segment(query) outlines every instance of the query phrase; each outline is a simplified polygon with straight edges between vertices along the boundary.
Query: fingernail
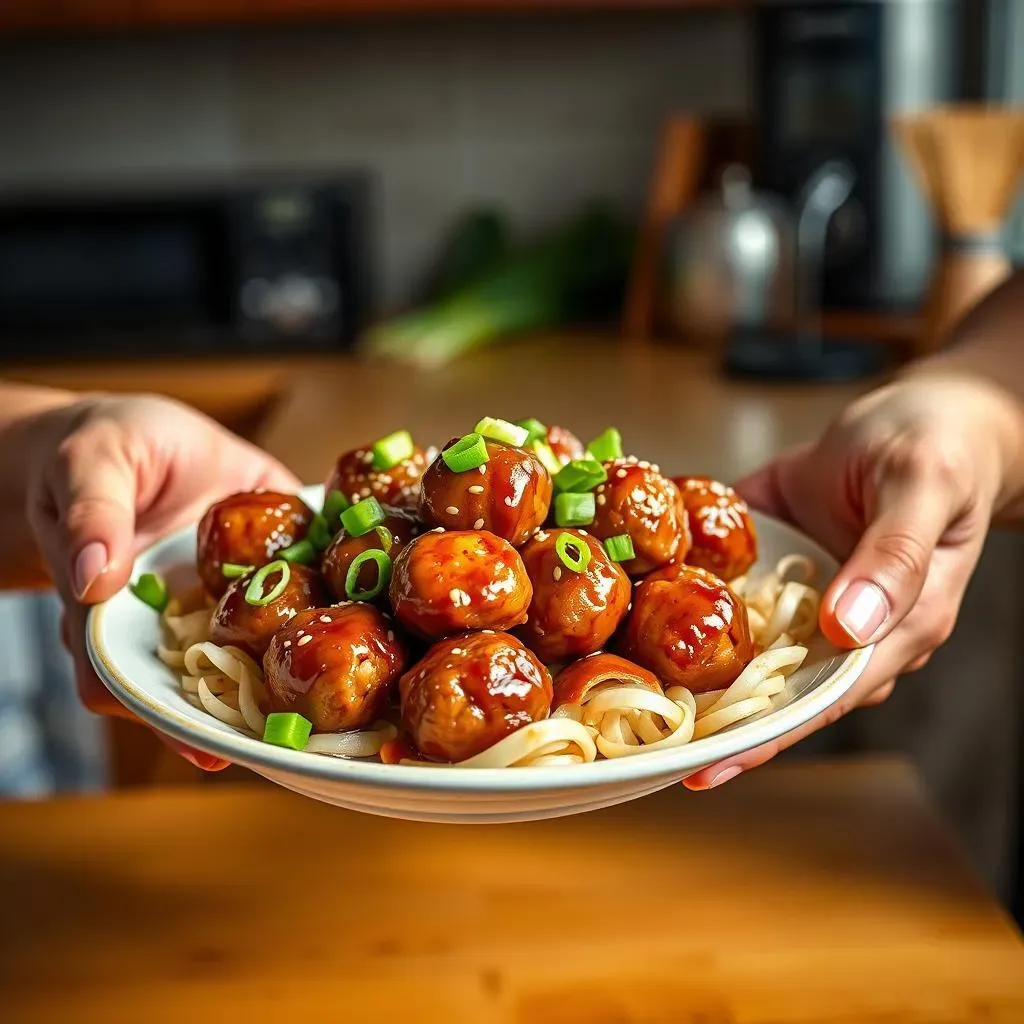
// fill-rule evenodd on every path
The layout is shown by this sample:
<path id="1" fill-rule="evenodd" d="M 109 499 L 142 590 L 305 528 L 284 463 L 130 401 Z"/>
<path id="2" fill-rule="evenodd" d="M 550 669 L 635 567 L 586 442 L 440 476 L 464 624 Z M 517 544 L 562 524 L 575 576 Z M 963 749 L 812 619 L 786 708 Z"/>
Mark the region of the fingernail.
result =
<path id="1" fill-rule="evenodd" d="M 859 580 L 850 584 L 841 595 L 836 605 L 835 612 L 837 620 L 847 634 L 859 644 L 867 644 L 883 625 L 889 614 L 888 601 L 883 591 L 875 584 L 869 581 Z"/>
<path id="2" fill-rule="evenodd" d="M 211 771 L 219 768 L 222 762 L 219 758 L 197 751 L 183 751 L 182 756 L 200 770 L 207 771 Z"/>
<path id="3" fill-rule="evenodd" d="M 103 573 L 107 571 L 109 560 L 109 555 L 106 547 L 102 542 L 94 541 L 86 545 L 79 553 L 74 564 L 73 581 L 76 597 L 81 601 L 86 597 L 89 591 Z"/>
<path id="4" fill-rule="evenodd" d="M 713 789 L 730 781 L 740 775 L 743 771 L 742 766 L 734 765 L 722 771 L 713 778 L 710 783 L 708 788 Z"/>

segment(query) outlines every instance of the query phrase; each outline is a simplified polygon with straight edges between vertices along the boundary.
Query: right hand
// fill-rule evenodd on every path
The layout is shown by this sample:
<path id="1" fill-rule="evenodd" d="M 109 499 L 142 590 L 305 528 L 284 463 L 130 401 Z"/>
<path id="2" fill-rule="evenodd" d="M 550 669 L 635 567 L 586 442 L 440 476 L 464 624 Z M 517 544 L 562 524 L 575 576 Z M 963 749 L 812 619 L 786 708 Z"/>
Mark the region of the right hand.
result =
<path id="1" fill-rule="evenodd" d="M 279 463 L 193 410 L 162 397 L 88 397 L 41 415 L 33 436 L 33 471 L 29 486 L 28 517 L 65 609 L 64 637 L 74 657 L 79 692 L 84 704 L 96 712 L 132 717 L 105 688 L 93 672 L 85 648 L 87 606 L 107 600 L 128 583 L 136 556 L 170 531 L 197 520 L 212 502 L 232 492 L 260 488 L 298 490 L 299 482 Z M 160 734 L 165 742 L 203 770 L 222 769 L 226 763 L 202 752 L 190 750 Z"/>
<path id="2" fill-rule="evenodd" d="M 1017 498 L 1024 430 L 1021 408 L 997 388 L 962 377 L 910 377 L 871 393 L 850 406 L 816 443 L 790 451 L 736 485 L 750 505 L 793 523 L 845 563 L 823 595 L 819 627 L 832 642 L 844 648 L 878 645 L 863 676 L 838 703 L 808 724 L 782 738 L 704 770 L 687 780 L 688 787 L 703 790 L 756 766 L 858 706 L 879 703 L 891 694 L 897 675 L 921 668 L 952 632 L 968 581 L 976 566 L 992 518 Z"/>

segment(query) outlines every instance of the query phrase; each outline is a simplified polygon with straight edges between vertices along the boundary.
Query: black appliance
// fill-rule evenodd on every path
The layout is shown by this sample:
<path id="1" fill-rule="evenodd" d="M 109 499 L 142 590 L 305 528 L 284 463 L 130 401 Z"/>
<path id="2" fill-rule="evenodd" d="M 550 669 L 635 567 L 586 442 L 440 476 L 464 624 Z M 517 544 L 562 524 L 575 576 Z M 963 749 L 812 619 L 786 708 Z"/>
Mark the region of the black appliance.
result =
<path id="1" fill-rule="evenodd" d="M 370 304 L 370 189 L 365 177 L 355 174 L 329 180 L 280 178 L 225 184 L 122 185 L 116 188 L 45 189 L 16 195 L 0 193 L 0 353 L 5 359 L 194 353 L 272 353 L 349 347 L 365 323 Z"/>
<path id="2" fill-rule="evenodd" d="M 897 308 L 917 305 L 926 288 L 935 250 L 935 229 L 931 213 L 888 131 L 890 116 L 956 99 L 960 89 L 959 4 L 954 0 L 836 0 L 767 2 L 757 9 L 757 73 L 760 116 L 758 184 L 795 202 L 814 173 L 829 161 L 842 160 L 854 170 L 853 191 L 829 224 L 823 272 L 823 302 L 830 308 Z"/>

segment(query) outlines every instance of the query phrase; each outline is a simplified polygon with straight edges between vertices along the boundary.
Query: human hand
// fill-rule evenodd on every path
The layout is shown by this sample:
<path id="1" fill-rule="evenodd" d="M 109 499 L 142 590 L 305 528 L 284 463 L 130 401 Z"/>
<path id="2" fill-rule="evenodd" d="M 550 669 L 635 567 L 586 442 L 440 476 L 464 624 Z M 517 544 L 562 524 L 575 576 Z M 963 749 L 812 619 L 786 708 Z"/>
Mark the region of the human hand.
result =
<path id="1" fill-rule="evenodd" d="M 751 505 L 799 527 L 845 563 L 822 597 L 819 627 L 832 642 L 847 649 L 877 643 L 866 672 L 835 705 L 800 728 L 779 739 L 704 769 L 685 781 L 690 789 L 709 789 L 763 763 L 815 731 L 833 723 L 855 707 L 880 703 L 892 693 L 897 675 L 921 668 L 953 631 L 963 594 L 977 563 L 992 516 L 1016 498 L 1018 453 L 1024 440 L 1020 407 L 996 388 L 966 378 L 913 376 L 872 393 L 851 405 L 816 443 L 792 450 L 736 485 Z"/>
<path id="2" fill-rule="evenodd" d="M 84 704 L 95 712 L 132 717 L 109 693 L 93 672 L 84 647 L 87 606 L 107 600 L 130 581 L 135 556 L 167 533 L 198 518 L 213 501 L 232 492 L 260 488 L 296 490 L 300 483 L 278 462 L 195 411 L 165 398 L 147 397 L 90 397 L 43 414 L 32 436 L 34 451 L 27 506 L 29 521 L 65 608 L 63 636 L 74 658 L 77 685 Z M 187 748 L 161 735 L 161 739 L 203 770 L 225 768 L 226 762 Z"/>

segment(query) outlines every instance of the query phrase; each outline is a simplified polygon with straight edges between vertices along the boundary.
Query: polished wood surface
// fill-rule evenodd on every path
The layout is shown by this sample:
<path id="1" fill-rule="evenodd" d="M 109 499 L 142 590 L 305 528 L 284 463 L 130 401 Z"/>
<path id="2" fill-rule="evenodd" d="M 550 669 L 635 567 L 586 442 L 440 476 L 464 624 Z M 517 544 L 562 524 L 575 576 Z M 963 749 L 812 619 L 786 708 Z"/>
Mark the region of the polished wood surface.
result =
<path id="1" fill-rule="evenodd" d="M 1011 1023 L 1024 1019 L 1024 947 L 1016 930 L 967 868 L 906 766 L 879 763 L 767 767 L 710 794 L 690 794 L 680 787 L 623 807 L 545 823 L 479 828 L 421 825 L 357 816 L 264 785 L 212 792 L 193 789 L 0 807 L 0 888 L 4 909 L 0 954 L 3 1019 L 20 1024 L 326 1020 L 475 1024 L 683 1024 L 873 1024 Z"/>
<path id="2" fill-rule="evenodd" d="M 100 29 L 149 29 L 188 26 L 309 21 L 367 15 L 558 12 L 690 10 L 746 6 L 751 0 L 62 0 L 40 4 L 39 0 L 6 0 L 0 7 L 0 33 L 93 31 Z"/>

